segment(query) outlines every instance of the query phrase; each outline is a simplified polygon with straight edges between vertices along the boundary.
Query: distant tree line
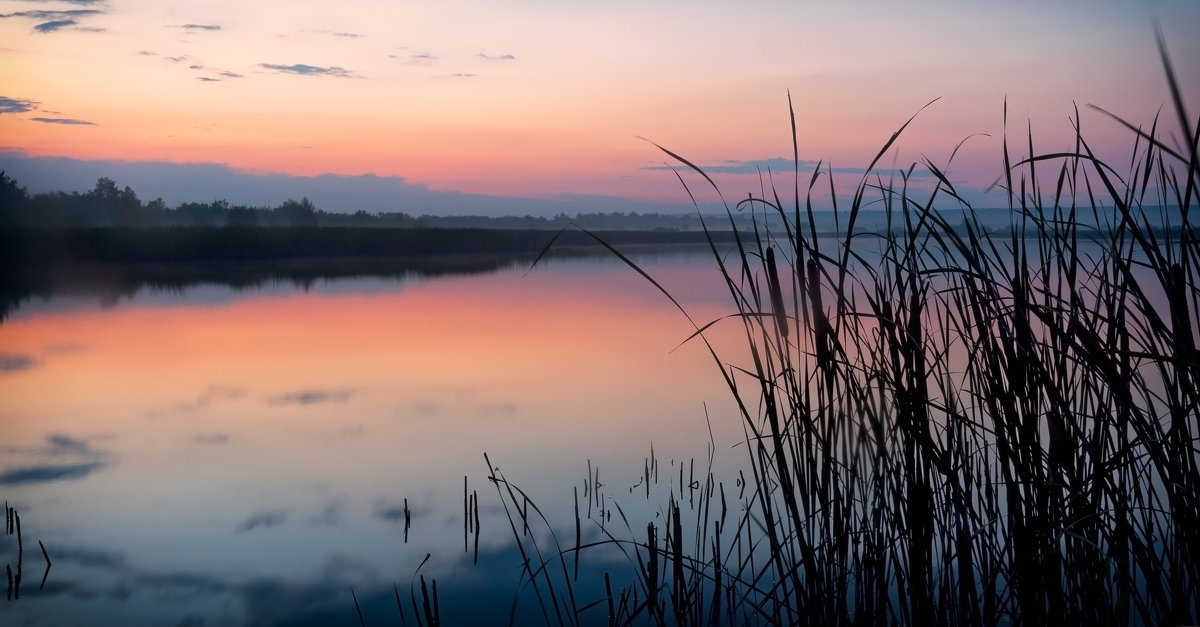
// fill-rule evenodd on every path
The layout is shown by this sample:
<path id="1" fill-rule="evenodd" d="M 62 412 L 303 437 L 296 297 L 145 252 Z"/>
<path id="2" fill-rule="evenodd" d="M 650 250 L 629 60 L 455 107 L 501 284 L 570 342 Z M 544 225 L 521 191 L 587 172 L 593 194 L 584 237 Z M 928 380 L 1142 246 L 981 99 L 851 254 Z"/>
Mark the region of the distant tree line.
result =
<path id="1" fill-rule="evenodd" d="M 95 227 L 151 228 L 160 227 L 368 227 L 524 229 L 561 229 L 573 224 L 591 229 L 646 230 L 694 230 L 701 227 L 697 215 L 624 212 L 577 214 L 573 217 L 563 213 L 551 217 L 526 215 L 505 217 L 412 215 L 401 212 L 370 213 L 362 210 L 353 213 L 329 212 L 317 207 L 307 198 L 286 200 L 276 207 L 252 207 L 216 200 L 209 203 L 185 202 L 171 209 L 161 197 L 144 203 L 130 186 L 121 187 L 112 179 L 104 177 L 98 179 L 93 189 L 83 193 L 57 191 L 32 195 L 4 172 L 0 170 L 0 227 L 52 228 Z"/>

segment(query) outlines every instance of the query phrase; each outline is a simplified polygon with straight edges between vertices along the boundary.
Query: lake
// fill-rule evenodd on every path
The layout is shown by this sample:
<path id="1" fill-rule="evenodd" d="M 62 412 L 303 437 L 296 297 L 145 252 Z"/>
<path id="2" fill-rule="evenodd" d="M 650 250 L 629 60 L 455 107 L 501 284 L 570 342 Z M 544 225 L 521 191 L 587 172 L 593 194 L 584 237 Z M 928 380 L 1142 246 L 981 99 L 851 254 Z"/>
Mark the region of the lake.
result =
<path id="1" fill-rule="evenodd" d="M 3 619 L 25 624 L 348 625 L 425 621 L 427 601 L 450 624 L 623 624 L 932 622 L 935 611 L 964 624 L 1048 623 L 1192 624 L 1189 586 L 1198 576 L 1185 552 L 1197 544 L 1195 417 L 1195 310 L 1185 301 L 1195 263 L 1170 265 L 1148 239 L 1006 238 L 952 247 L 928 239 L 911 248 L 875 235 L 858 236 L 845 274 L 809 259 L 782 287 L 764 250 L 732 297 L 710 254 L 659 249 L 634 257 L 691 315 L 691 322 L 655 286 L 610 254 L 548 258 L 531 270 L 526 262 L 452 264 L 455 268 L 319 279 L 293 268 L 274 283 L 248 271 L 224 284 L 161 280 L 154 289 L 130 281 L 6 301 L 0 332 L 0 491 L 23 518 L 24 542 L 5 534 L 0 557 L 18 569 L 21 597 L 3 605 Z M 689 337 L 712 320 L 704 335 L 738 390 L 735 400 L 706 343 Z M 54 562 L 47 572 L 38 541 Z"/>
<path id="2" fill-rule="evenodd" d="M 277 282 L 242 290 L 211 283 L 157 290 L 144 287 L 115 302 L 77 295 L 27 301 L 0 323 L 0 493 L 22 518 L 25 554 L 20 600 L 0 606 L 0 622 L 11 624 L 235 625 L 357 624 L 356 599 L 368 624 L 395 624 L 397 593 L 407 613 L 420 597 L 420 576 L 437 581 L 442 617 L 448 624 L 506 620 L 519 591 L 521 558 L 483 454 L 550 519 L 563 544 L 572 543 L 578 501 L 584 540 L 603 538 L 600 520 L 612 524 L 614 503 L 628 519 L 617 535 L 642 538 L 648 521 L 660 521 L 670 496 L 681 496 L 710 467 L 733 487 L 745 436 L 722 377 L 702 343 L 685 341 L 695 328 L 658 290 L 619 260 L 606 254 L 510 265 L 489 273 Z M 729 295 L 709 253 L 669 252 L 635 257 L 702 324 L 727 313 Z M 594 574 L 610 570 L 616 584 L 637 568 L 615 551 L 613 563 L 583 563 Z M 7 535 L 0 547 L 6 562 L 15 564 L 16 542 Z M 541 618 L 535 601 L 522 599 L 518 614 Z M 53 565 L 39 587 L 45 567 L 37 542 L 43 541 Z M 581 605 L 602 595 L 580 583 Z"/>

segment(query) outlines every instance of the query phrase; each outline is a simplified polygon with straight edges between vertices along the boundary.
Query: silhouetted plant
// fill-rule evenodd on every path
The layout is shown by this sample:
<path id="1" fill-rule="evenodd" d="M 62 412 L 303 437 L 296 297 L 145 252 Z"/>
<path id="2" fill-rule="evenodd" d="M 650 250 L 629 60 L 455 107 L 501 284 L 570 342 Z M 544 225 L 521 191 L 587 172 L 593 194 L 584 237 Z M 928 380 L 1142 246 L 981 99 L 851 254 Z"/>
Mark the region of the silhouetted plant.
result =
<path id="1" fill-rule="evenodd" d="M 733 230 L 735 211 L 754 214 L 753 231 L 729 254 L 713 240 L 710 249 L 736 310 L 726 318 L 693 325 L 728 385 L 746 433 L 748 479 L 737 498 L 742 513 L 728 520 L 723 484 L 709 476 L 693 485 L 700 498 L 687 508 L 695 522 L 684 528 L 673 487 L 664 543 L 654 522 L 640 542 L 627 520 L 621 537 L 600 517 L 606 542 L 526 553 L 526 581 L 536 592 L 549 622 L 575 624 L 591 608 L 607 606 L 610 623 L 890 625 L 1193 624 L 1200 619 L 1200 495 L 1200 353 L 1195 349 L 1200 318 L 1200 249 L 1190 214 L 1200 185 L 1200 128 L 1187 117 L 1161 35 L 1160 52 L 1184 138 L 1174 145 L 1160 138 L 1157 119 L 1147 131 L 1111 116 L 1134 133 L 1135 157 L 1124 174 L 1095 156 L 1076 120 L 1073 150 L 1038 153 L 1031 132 L 1020 140 L 1027 155 L 1015 159 L 1005 130 L 1002 179 L 1012 219 L 1007 230 L 990 233 L 939 166 L 926 159 L 888 178 L 874 169 L 909 124 L 903 124 L 875 156 L 847 206 L 835 207 L 840 236 L 818 236 L 812 203 L 823 168 L 801 181 L 798 157 L 792 199 L 749 197 L 726 210 Z M 594 601 L 558 593 L 572 578 L 553 575 L 569 555 L 604 547 L 620 549 L 634 563 L 639 582 Z M 748 354 L 745 363 L 727 361 L 708 341 L 706 330 L 739 321 Z M 529 523 L 516 504 L 526 497 L 488 463 L 510 517 Z M 883 206 L 887 227 L 876 233 L 855 228 L 868 204 Z M 665 288 L 598 233 L 598 240 L 681 307 Z M 909 185 L 918 167 L 936 179 L 934 190 L 922 192 Z M 703 169 L 663 147 L 664 152 L 720 193 Z"/>

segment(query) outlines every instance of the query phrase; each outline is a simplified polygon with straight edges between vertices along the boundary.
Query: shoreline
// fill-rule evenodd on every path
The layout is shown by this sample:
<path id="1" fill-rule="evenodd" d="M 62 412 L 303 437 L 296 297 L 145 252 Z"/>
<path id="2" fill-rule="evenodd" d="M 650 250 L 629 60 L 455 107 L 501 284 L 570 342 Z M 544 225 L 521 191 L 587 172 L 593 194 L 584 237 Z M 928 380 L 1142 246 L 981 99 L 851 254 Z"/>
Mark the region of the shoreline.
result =
<path id="1" fill-rule="evenodd" d="M 463 275 L 492 272 L 516 264 L 532 265 L 541 256 L 543 260 L 612 255 L 609 250 L 582 231 L 564 232 L 548 247 L 556 231 L 515 233 L 516 237 L 488 237 L 489 231 L 465 234 L 474 248 L 439 253 L 439 249 L 460 234 L 457 230 L 407 230 L 381 234 L 341 230 L 262 229 L 263 233 L 232 233 L 203 228 L 176 230 L 172 233 L 141 229 L 87 229 L 24 231 L 0 228 L 0 323 L 31 299 L 67 295 L 88 297 L 111 303 L 133 295 L 142 288 L 181 289 L 209 282 L 244 289 L 280 281 L 304 286 L 319 280 L 374 276 L 387 277 Z M 702 233 L 615 232 L 601 235 L 626 255 L 682 252 L 710 252 Z M 722 247 L 733 242 L 731 233 L 718 238 Z M 147 239 L 157 235 L 171 236 L 155 242 Z"/>

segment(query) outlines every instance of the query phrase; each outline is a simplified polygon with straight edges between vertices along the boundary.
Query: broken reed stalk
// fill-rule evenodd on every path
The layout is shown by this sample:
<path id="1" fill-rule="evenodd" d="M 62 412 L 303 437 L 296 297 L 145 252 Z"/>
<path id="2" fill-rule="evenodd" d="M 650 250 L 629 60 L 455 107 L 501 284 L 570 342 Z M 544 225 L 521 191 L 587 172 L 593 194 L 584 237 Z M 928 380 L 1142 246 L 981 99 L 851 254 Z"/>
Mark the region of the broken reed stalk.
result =
<path id="1" fill-rule="evenodd" d="M 672 565 L 672 601 L 676 623 L 680 625 L 688 624 L 689 609 L 690 603 L 688 596 L 686 579 L 684 575 L 683 541 L 682 524 L 678 504 L 673 502 L 670 506 L 672 531 L 670 538 Z"/>
<path id="2" fill-rule="evenodd" d="M 409 532 L 411 527 L 411 512 L 409 508 L 407 498 L 404 498 L 403 503 L 404 525 L 404 543 L 407 544 Z"/>
<path id="3" fill-rule="evenodd" d="M 428 553 L 415 569 L 410 580 L 410 600 L 415 621 L 419 625 L 424 624 L 419 608 L 422 607 L 418 604 L 416 596 L 416 586 L 420 570 L 428 563 L 432 556 L 432 553 Z M 395 589 L 397 605 L 403 623 L 404 622 L 403 615 L 399 598 L 398 591 Z M 422 574 L 420 579 L 423 589 L 424 585 L 424 579 Z"/>
<path id="4" fill-rule="evenodd" d="M 582 539 L 582 533 L 580 515 L 578 487 L 574 488 L 574 510 L 575 532 L 575 545 L 573 555 L 573 578 L 578 581 L 579 575 L 579 567 Z"/>
<path id="5" fill-rule="evenodd" d="M 52 563 L 48 555 L 48 553 L 42 541 L 40 539 L 38 543 L 45 559 L 46 565 L 39 587 L 39 590 L 43 590 L 49 574 Z"/>
<path id="6" fill-rule="evenodd" d="M 425 623 L 428 627 L 437 627 L 441 624 L 436 579 L 432 579 L 430 585 L 432 589 L 432 595 L 426 584 L 424 576 L 420 575 L 420 583 L 422 599 L 422 608 L 424 613 Z"/>
<path id="7" fill-rule="evenodd" d="M 20 586 L 23 570 L 23 540 L 19 512 L 5 502 L 5 535 L 17 535 L 17 550 L 18 554 L 15 575 L 10 564 L 6 564 L 7 592 L 6 596 L 8 600 L 20 599 Z M 38 539 L 38 544 L 46 565 L 39 586 L 39 590 L 44 590 L 52 564 L 43 541 Z"/>
<path id="8" fill-rule="evenodd" d="M 365 620 L 361 608 L 354 590 L 353 586 L 350 587 L 352 598 L 355 608 L 359 622 L 361 627 L 365 627 Z"/>
<path id="9" fill-rule="evenodd" d="M 645 604 L 651 618 L 661 621 L 662 614 L 658 600 L 659 578 L 657 536 L 657 529 L 653 523 L 648 523 L 647 528 L 647 538 L 645 546 L 647 553 L 647 559 L 644 577 L 646 597 Z"/>
<path id="10" fill-rule="evenodd" d="M 616 626 L 616 611 L 614 601 L 613 589 L 609 572 L 605 570 L 604 575 L 605 598 L 607 606 L 607 624 L 611 627 Z"/>
<path id="11" fill-rule="evenodd" d="M 464 553 L 469 551 L 468 537 L 470 532 L 470 519 L 471 521 L 468 492 L 468 477 L 464 474 L 463 491 L 463 515 L 464 513 L 463 524 Z"/>
<path id="12" fill-rule="evenodd" d="M 471 507 L 473 515 L 473 532 L 474 538 L 473 563 L 477 565 L 479 556 L 480 524 L 478 500 L 477 491 L 472 491 L 471 500 Z"/>
<path id="13" fill-rule="evenodd" d="M 18 550 L 18 555 L 17 566 L 19 571 L 23 562 L 23 543 L 21 529 L 21 523 L 19 513 L 14 509 L 12 513 L 15 524 L 15 529 L 17 538 Z"/>

